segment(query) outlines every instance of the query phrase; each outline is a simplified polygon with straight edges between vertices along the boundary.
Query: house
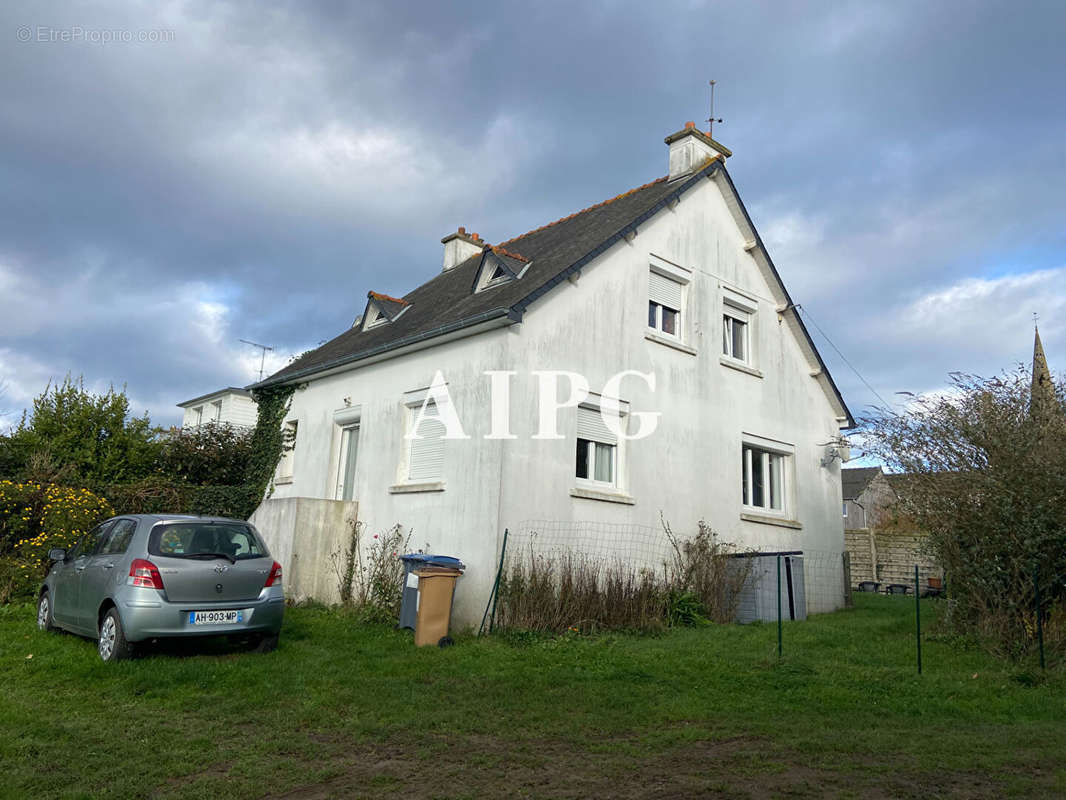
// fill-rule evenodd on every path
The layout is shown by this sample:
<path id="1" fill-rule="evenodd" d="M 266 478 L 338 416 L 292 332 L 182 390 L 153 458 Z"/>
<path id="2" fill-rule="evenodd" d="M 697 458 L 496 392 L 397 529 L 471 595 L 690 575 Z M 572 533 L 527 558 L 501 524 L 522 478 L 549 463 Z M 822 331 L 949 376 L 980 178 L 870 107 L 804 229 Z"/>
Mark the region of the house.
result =
<path id="1" fill-rule="evenodd" d="M 925 536 L 896 511 L 900 490 L 909 476 L 905 474 L 885 474 L 880 466 L 864 468 L 842 468 L 841 473 L 845 542 L 850 561 L 851 581 L 854 586 L 867 581 L 881 584 L 881 589 L 891 584 L 913 586 L 915 565 L 919 566 L 921 592 L 927 591 L 930 577 L 935 582 L 943 579 L 943 571 L 923 549 Z"/>
<path id="2" fill-rule="evenodd" d="M 229 387 L 176 404 L 184 411 L 182 429 L 191 429 L 210 422 L 227 423 L 242 427 L 255 427 L 258 415 L 258 407 L 249 390 L 235 387 Z"/>
<path id="3" fill-rule="evenodd" d="M 358 516 L 371 532 L 399 523 L 412 532 L 412 545 L 460 557 L 469 566 L 455 597 L 455 614 L 462 622 L 479 619 L 491 589 L 505 529 L 516 530 L 528 520 L 660 527 L 660 512 L 677 531 L 693 530 L 702 518 L 725 540 L 767 552 L 811 551 L 832 556 L 834 585 L 843 585 L 840 464 L 831 445 L 854 423 L 725 168 L 729 150 L 689 123 L 667 138 L 669 174 L 591 207 L 493 245 L 463 227 L 443 238 L 443 264 L 429 280 L 400 298 L 371 291 L 353 326 L 257 385 L 296 387 L 284 425 L 296 443 L 278 467 L 272 497 L 358 501 Z M 826 611 L 842 604 L 842 592 L 807 592 L 809 611 Z"/>
<path id="4" fill-rule="evenodd" d="M 842 506 L 845 531 L 854 530 L 862 530 L 877 527 L 886 521 L 891 513 L 892 506 L 896 500 L 896 495 L 881 467 L 841 468 Z"/>

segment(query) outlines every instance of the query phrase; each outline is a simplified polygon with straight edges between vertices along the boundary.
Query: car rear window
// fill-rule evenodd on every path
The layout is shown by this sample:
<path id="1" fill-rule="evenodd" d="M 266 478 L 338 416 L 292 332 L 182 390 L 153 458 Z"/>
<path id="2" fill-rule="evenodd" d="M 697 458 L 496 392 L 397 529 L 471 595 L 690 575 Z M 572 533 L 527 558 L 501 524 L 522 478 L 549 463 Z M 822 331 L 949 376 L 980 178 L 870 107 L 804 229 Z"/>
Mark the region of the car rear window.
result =
<path id="1" fill-rule="evenodd" d="M 237 523 L 176 523 L 157 525 L 149 535 L 148 550 L 151 555 L 177 558 L 198 556 L 204 554 L 221 554 L 237 560 L 267 557 L 268 552 L 263 542 L 251 527 Z"/>

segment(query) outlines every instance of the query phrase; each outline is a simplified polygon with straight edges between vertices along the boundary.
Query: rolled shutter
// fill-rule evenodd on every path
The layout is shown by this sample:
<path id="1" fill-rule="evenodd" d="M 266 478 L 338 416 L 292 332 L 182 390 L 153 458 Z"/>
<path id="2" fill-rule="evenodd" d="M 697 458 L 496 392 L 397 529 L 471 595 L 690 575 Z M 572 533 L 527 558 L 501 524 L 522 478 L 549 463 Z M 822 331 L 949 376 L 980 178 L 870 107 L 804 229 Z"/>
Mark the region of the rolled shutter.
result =
<path id="1" fill-rule="evenodd" d="M 445 425 L 437 419 L 432 419 L 427 416 L 422 421 L 417 432 L 422 437 L 410 440 L 409 480 L 434 480 L 442 477 L 444 450 L 444 435 L 446 431 Z"/>
<path id="2" fill-rule="evenodd" d="M 617 442 L 617 438 L 605 425 L 599 410 L 579 406 L 577 417 L 577 437 L 614 446 Z"/>
<path id="3" fill-rule="evenodd" d="M 672 280 L 654 272 L 649 272 L 649 300 L 676 311 L 681 311 L 682 295 L 682 285 L 676 281 Z"/>

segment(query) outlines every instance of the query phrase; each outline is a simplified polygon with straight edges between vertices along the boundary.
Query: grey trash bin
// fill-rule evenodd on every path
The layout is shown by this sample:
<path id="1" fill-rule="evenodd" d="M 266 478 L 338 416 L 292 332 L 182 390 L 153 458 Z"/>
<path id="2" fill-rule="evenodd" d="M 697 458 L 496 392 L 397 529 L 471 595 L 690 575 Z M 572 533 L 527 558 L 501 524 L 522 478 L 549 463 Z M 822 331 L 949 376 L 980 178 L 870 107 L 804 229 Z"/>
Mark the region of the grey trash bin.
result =
<path id="1" fill-rule="evenodd" d="M 418 577 L 414 572 L 425 567 L 441 567 L 457 569 L 461 571 L 465 569 L 465 565 L 457 558 L 448 556 L 418 553 L 411 553 L 399 557 L 404 565 L 404 570 L 400 616 L 397 628 L 415 629 L 418 607 Z"/>

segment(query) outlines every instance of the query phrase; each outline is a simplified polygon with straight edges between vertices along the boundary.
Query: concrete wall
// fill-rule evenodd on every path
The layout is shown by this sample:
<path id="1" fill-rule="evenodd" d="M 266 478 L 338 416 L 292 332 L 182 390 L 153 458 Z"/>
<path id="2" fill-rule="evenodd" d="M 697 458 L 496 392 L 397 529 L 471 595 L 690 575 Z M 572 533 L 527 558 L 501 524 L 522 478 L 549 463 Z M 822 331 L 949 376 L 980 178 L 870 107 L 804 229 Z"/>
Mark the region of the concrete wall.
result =
<path id="1" fill-rule="evenodd" d="M 297 600 L 312 599 L 329 604 L 340 602 L 339 578 L 334 570 L 333 553 L 341 553 L 348 545 L 352 527 L 358 518 L 358 503 L 302 497 L 270 498 L 263 502 L 249 520 L 263 536 L 272 555 L 282 566 L 286 597 Z"/>
<path id="2" fill-rule="evenodd" d="M 789 322 L 777 313 L 778 293 L 754 260 L 717 183 L 709 180 L 685 194 L 678 205 L 645 223 L 631 242 L 617 244 L 584 269 L 578 281 L 563 283 L 528 309 L 522 323 L 311 381 L 295 393 L 289 418 L 300 421 L 291 484 L 277 487 L 275 497 L 335 497 L 341 432 L 333 413 L 358 406 L 362 418 L 355 495 L 369 533 L 400 523 L 413 531 L 412 546 L 461 557 L 469 567 L 456 592 L 455 614 L 460 623 L 480 620 L 493 580 L 503 530 L 527 520 L 597 521 L 657 526 L 662 511 L 677 532 L 695 532 L 697 520 L 706 519 L 725 540 L 766 551 L 814 550 L 839 555 L 844 549 L 839 461 L 822 468 L 823 445 L 839 432 L 839 419 Z M 647 439 L 622 443 L 619 454 L 621 481 L 615 500 L 575 497 L 575 409 L 563 410 L 558 417 L 563 440 L 534 440 L 538 417 L 536 369 L 572 370 L 587 376 L 593 392 L 601 392 L 608 377 L 627 368 L 656 374 L 656 392 L 629 378 L 620 392 L 633 411 L 661 411 L 658 431 Z M 403 393 L 429 386 L 437 368 L 444 372 L 455 407 L 470 439 L 445 441 L 443 485 L 434 490 L 397 494 L 389 488 L 402 480 L 405 457 Z M 774 439 L 793 448 L 789 520 L 756 522 L 742 516 L 741 478 L 743 434 Z M 693 271 L 683 322 L 683 350 L 647 338 L 649 264 L 657 257 Z M 758 309 L 754 325 L 755 371 L 741 371 L 721 364 L 721 322 L 723 288 L 739 290 L 754 300 Z M 511 385 L 511 440 L 483 440 L 490 428 L 489 382 L 483 370 L 516 370 Z M 838 602 L 817 601 L 811 612 L 831 610 Z"/>

